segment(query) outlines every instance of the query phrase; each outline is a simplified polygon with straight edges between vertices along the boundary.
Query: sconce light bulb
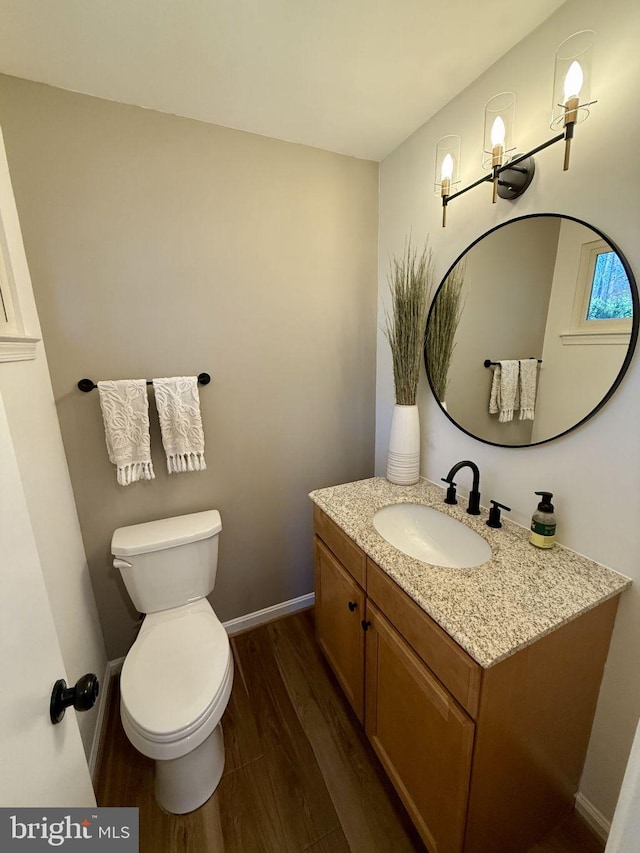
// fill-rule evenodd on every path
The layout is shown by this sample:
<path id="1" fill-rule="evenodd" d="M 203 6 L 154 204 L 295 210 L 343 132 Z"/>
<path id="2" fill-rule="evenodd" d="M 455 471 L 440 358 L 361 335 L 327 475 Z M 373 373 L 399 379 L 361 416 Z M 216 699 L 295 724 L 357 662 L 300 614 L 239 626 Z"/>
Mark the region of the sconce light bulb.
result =
<path id="1" fill-rule="evenodd" d="M 493 146 L 504 145 L 506 130 L 504 122 L 501 116 L 497 116 L 494 121 L 491 130 L 491 142 Z"/>
<path id="2" fill-rule="evenodd" d="M 564 83 L 564 94 L 565 102 L 572 98 L 578 97 L 584 81 L 584 76 L 582 68 L 578 61 L 574 60 L 571 64 L 566 75 Z"/>
<path id="3" fill-rule="evenodd" d="M 441 180 L 451 179 L 453 175 L 454 162 L 452 157 L 449 153 L 442 159 L 441 170 Z"/>

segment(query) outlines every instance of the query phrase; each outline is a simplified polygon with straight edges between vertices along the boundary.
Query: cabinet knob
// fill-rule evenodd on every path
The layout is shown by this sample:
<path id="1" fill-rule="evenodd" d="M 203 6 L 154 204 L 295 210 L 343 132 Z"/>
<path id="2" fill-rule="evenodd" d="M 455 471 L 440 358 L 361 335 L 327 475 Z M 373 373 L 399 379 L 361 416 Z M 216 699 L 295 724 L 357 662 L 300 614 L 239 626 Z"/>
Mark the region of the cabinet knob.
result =
<path id="1" fill-rule="evenodd" d="M 348 604 L 349 610 L 352 612 L 356 610 L 357 608 L 357 603 L 352 601 L 349 601 Z"/>
<path id="2" fill-rule="evenodd" d="M 367 631 L 370 626 L 371 626 L 372 622 L 370 621 L 362 620 L 361 624 L 364 631 Z"/>

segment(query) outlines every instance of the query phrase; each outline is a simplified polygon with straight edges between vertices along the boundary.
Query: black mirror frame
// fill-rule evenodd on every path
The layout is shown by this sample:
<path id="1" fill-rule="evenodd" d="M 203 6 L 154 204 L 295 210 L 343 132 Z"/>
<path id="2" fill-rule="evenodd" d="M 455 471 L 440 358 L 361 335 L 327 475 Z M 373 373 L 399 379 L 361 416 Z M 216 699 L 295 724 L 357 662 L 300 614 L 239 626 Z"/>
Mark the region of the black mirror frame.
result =
<path id="1" fill-rule="evenodd" d="M 598 228 L 578 218 L 569 215 L 556 213 L 535 213 L 513 218 L 493 227 L 481 235 L 468 246 L 464 250 L 449 267 L 435 293 L 430 307 L 425 331 L 424 360 L 427 377 L 431 391 L 441 410 L 455 427 L 476 440 L 493 446 L 518 449 L 537 446 L 553 441 L 566 435 L 581 426 L 594 416 L 610 399 L 619 386 L 630 365 L 636 346 L 640 322 L 640 308 L 637 283 L 626 257 L 612 240 Z M 442 405 L 435 392 L 429 372 L 426 342 L 434 304 L 443 285 L 452 271 L 474 246 L 494 232 L 515 222 L 540 217 L 551 217 L 573 221 L 591 230 L 608 243 L 618 256 L 628 277 L 632 297 L 633 311 L 632 329 L 625 359 L 613 383 L 602 399 L 586 416 L 564 431 L 541 441 L 524 444 L 502 444 L 479 437 L 459 424 Z"/>

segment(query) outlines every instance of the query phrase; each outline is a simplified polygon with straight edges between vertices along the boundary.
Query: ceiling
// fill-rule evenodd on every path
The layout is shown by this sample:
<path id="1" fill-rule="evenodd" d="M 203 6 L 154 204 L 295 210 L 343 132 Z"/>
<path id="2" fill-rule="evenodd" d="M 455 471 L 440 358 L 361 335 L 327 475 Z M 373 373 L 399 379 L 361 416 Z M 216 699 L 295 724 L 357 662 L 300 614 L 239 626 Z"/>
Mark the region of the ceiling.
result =
<path id="1" fill-rule="evenodd" d="M 416 129 L 558 8 L 565 0 L 532 0 L 518 5 L 517 15 L 501 0 L 161 0 L 0 0 L 0 72 L 79 92 L 373 160 L 381 160 Z"/>

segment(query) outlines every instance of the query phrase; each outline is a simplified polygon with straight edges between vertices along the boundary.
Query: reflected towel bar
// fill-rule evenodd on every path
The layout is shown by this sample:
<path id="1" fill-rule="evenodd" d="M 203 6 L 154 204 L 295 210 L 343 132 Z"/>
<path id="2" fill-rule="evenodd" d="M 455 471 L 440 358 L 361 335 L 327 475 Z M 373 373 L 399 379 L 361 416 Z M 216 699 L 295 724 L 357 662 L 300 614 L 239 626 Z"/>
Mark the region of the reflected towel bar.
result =
<path id="1" fill-rule="evenodd" d="M 485 368 L 489 368 L 490 366 L 494 366 L 499 364 L 501 362 L 495 361 L 493 361 L 489 359 L 485 359 L 484 362 L 484 366 Z M 537 359 L 538 364 L 542 364 L 542 359 Z"/>
<path id="2" fill-rule="evenodd" d="M 84 392 L 89 392 L 98 387 L 91 379 L 85 378 L 77 382 L 77 387 Z M 198 384 L 202 385 L 206 385 L 210 383 L 211 379 L 210 375 L 207 373 L 200 373 L 197 377 Z M 153 380 L 146 380 L 146 385 L 153 385 Z"/>

